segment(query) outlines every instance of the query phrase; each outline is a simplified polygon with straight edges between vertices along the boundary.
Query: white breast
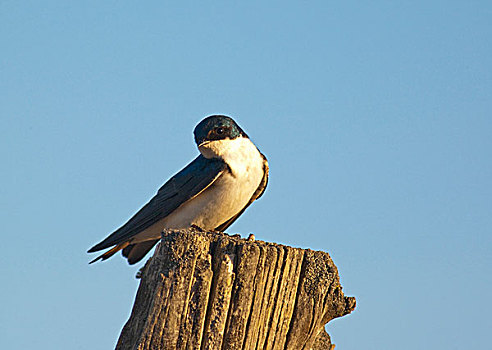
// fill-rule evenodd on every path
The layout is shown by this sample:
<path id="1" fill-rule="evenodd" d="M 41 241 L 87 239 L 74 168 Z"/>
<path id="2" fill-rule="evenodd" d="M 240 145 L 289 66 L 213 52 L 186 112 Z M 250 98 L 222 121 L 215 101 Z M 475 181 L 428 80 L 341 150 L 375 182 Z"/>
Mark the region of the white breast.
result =
<path id="1" fill-rule="evenodd" d="M 237 214 L 245 207 L 262 181 L 263 175 L 263 158 L 254 144 L 247 138 L 240 137 L 233 140 L 220 140 L 212 141 L 200 147 L 200 151 L 205 158 L 220 157 L 229 165 L 231 171 L 226 171 L 208 188 L 194 198 L 184 203 L 168 216 L 137 235 L 133 241 L 136 242 L 159 238 L 163 228 L 172 228 L 176 229 L 185 228 L 195 225 L 207 230 L 212 230 Z"/>

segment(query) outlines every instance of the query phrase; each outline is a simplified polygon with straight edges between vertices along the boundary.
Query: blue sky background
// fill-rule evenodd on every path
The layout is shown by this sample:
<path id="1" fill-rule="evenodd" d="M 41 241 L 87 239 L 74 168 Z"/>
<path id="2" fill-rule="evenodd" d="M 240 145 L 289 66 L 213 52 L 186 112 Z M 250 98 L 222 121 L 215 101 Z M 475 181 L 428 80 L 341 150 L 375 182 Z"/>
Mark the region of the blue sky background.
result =
<path id="1" fill-rule="evenodd" d="M 492 3 L 488 1 L 413 1 L 225 2 L 127 2 L 4 1 L 0 1 L 0 227 L 2 235 L 1 276 L 0 349 L 112 349 L 132 307 L 138 283 L 134 276 L 140 265 L 130 267 L 119 255 L 106 262 L 89 266 L 86 250 L 122 224 L 152 196 L 160 185 L 197 155 L 191 131 L 204 116 L 219 113 L 232 115 L 269 159 L 271 169 L 270 182 L 266 193 L 228 231 L 247 235 L 253 231 L 258 239 L 329 252 L 339 269 L 345 294 L 357 296 L 358 306 L 352 315 L 332 321 L 327 327 L 338 349 L 484 349 L 490 346 L 492 278 Z"/>

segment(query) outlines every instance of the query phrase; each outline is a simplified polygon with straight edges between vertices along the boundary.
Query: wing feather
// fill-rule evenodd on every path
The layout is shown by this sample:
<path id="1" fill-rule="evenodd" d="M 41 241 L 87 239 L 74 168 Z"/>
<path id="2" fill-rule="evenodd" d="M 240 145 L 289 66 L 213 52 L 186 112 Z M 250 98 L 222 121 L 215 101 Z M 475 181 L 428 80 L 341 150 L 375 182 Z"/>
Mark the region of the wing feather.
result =
<path id="1" fill-rule="evenodd" d="M 221 160 L 216 158 L 208 159 L 200 155 L 187 166 L 169 180 L 160 188 L 155 196 L 126 223 L 101 242 L 92 247 L 88 252 L 95 252 L 130 240 L 134 236 L 167 216 L 185 202 L 195 197 L 211 185 L 227 168 L 227 164 Z"/>

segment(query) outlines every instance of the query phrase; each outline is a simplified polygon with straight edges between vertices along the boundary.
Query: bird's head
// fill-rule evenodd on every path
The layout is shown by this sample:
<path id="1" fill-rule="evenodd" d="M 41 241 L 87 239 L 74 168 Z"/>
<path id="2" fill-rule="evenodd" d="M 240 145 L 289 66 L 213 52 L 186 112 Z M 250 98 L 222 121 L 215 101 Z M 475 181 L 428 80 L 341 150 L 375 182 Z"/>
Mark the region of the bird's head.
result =
<path id="1" fill-rule="evenodd" d="M 216 157 L 227 151 L 235 142 L 233 141 L 243 138 L 249 139 L 246 134 L 237 124 L 232 118 L 221 115 L 213 115 L 204 119 L 195 127 L 194 132 L 195 141 L 201 153 L 207 158 Z"/>

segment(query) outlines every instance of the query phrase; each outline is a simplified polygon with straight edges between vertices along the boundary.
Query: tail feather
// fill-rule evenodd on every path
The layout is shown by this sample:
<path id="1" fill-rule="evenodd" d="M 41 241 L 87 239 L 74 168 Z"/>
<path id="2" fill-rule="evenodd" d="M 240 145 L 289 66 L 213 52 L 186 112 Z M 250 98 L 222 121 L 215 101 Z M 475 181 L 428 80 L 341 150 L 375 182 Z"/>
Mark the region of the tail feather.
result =
<path id="1" fill-rule="evenodd" d="M 123 249 L 122 253 L 125 258 L 127 258 L 129 264 L 132 265 L 140 261 L 154 246 L 159 240 L 159 239 L 155 240 L 145 241 L 140 243 L 132 244 Z"/>
<path id="2" fill-rule="evenodd" d="M 125 248 L 126 247 L 130 244 L 129 242 L 125 242 L 120 244 L 119 244 L 112 248 L 96 258 L 89 262 L 89 264 L 91 264 L 99 260 L 105 260 L 109 258 L 114 255 L 114 254 L 120 250 Z"/>

